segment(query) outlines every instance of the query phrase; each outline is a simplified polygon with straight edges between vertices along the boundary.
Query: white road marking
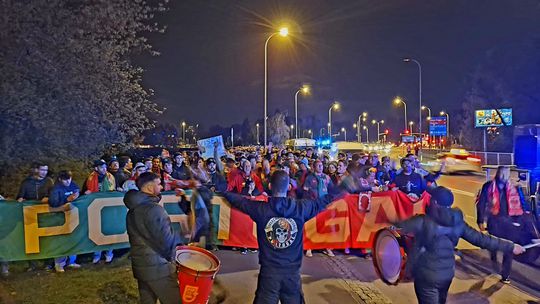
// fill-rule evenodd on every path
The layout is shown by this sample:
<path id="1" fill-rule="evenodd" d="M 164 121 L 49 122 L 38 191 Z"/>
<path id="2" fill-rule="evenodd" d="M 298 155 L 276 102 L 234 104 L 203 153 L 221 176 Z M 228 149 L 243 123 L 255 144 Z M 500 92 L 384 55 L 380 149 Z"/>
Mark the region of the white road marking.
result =
<path id="1" fill-rule="evenodd" d="M 454 193 L 463 195 L 476 198 L 476 193 L 473 193 L 457 189 L 453 188 L 447 188 L 449 189 Z"/>

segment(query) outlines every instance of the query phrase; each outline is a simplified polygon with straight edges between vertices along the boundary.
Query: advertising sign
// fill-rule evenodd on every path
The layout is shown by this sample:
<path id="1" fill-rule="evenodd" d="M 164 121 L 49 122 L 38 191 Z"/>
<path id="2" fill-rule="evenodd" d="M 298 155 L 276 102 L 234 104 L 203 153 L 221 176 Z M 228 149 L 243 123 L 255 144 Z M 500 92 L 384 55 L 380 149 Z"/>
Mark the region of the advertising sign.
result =
<path id="1" fill-rule="evenodd" d="M 478 110 L 475 111 L 475 127 L 491 127 L 512 126 L 512 108 L 509 109 L 500 109 Z"/>
<path id="2" fill-rule="evenodd" d="M 440 117 L 431 117 L 429 123 L 429 134 L 432 136 L 446 136 L 447 134 L 447 120 L 446 116 L 442 116 Z"/>
<path id="3" fill-rule="evenodd" d="M 220 157 L 226 154 L 223 142 L 223 139 L 221 135 L 217 136 L 216 136 L 199 140 L 197 142 L 201 157 L 205 160 L 209 158 L 214 157 L 214 145 L 217 141 L 218 147 L 218 156 Z"/>
<path id="4" fill-rule="evenodd" d="M 402 143 L 414 143 L 416 138 L 415 136 L 409 135 L 402 135 L 401 138 Z"/>

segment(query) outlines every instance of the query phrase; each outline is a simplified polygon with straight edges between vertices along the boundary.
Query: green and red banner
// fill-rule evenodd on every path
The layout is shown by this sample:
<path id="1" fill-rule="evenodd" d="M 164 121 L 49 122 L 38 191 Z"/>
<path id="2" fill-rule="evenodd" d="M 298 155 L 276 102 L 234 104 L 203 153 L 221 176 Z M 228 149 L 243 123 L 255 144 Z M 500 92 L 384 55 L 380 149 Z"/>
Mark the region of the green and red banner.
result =
<path id="1" fill-rule="evenodd" d="M 14 201 L 0 201 L 0 261 L 10 261 L 48 258 L 62 256 L 95 252 L 101 250 L 125 248 L 129 247 L 125 223 L 127 209 L 123 203 L 123 193 L 111 192 L 85 195 L 71 203 L 59 208 L 52 208 L 45 204 L 28 201 L 21 203 Z M 415 214 L 424 212 L 425 206 L 429 200 L 429 196 L 426 192 L 415 204 L 404 193 L 390 191 L 366 195 L 349 195 L 332 203 L 321 213 L 306 223 L 304 230 L 304 249 L 341 248 L 370 248 L 375 232 L 386 225 L 391 221 L 408 218 Z M 248 216 L 232 208 L 224 198 L 216 195 L 212 202 L 213 239 L 220 245 L 257 248 L 256 227 Z M 179 198 L 170 192 L 165 192 L 160 203 L 168 212 L 174 227 L 182 236 L 186 234 L 180 231 L 187 226 L 188 219 L 178 206 Z"/>

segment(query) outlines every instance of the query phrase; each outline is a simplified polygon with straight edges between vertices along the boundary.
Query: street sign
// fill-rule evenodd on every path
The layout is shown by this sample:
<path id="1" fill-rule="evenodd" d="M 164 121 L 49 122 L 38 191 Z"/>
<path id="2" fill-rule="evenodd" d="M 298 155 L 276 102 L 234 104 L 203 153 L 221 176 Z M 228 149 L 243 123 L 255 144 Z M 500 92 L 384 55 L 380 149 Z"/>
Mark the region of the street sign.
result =
<path id="1" fill-rule="evenodd" d="M 416 137 L 415 136 L 407 135 L 402 135 L 401 138 L 402 143 L 414 143 L 416 141 Z"/>
<path id="2" fill-rule="evenodd" d="M 475 127 L 491 127 L 512 126 L 512 109 L 510 108 L 508 109 L 500 109 L 478 110 L 475 111 Z"/>
<path id="3" fill-rule="evenodd" d="M 445 116 L 441 116 L 439 117 L 431 117 L 429 123 L 429 134 L 432 136 L 446 136 L 447 134 L 447 117 Z"/>

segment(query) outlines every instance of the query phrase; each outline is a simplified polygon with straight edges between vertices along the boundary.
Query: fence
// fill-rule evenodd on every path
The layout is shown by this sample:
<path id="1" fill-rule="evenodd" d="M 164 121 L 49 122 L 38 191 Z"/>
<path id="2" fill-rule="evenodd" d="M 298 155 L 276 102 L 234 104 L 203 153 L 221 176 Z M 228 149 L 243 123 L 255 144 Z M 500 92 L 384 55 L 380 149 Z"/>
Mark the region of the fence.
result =
<path id="1" fill-rule="evenodd" d="M 481 158 L 483 166 L 484 165 L 514 165 L 514 153 L 492 152 L 470 151 L 469 152 L 469 153 L 480 158 Z"/>

